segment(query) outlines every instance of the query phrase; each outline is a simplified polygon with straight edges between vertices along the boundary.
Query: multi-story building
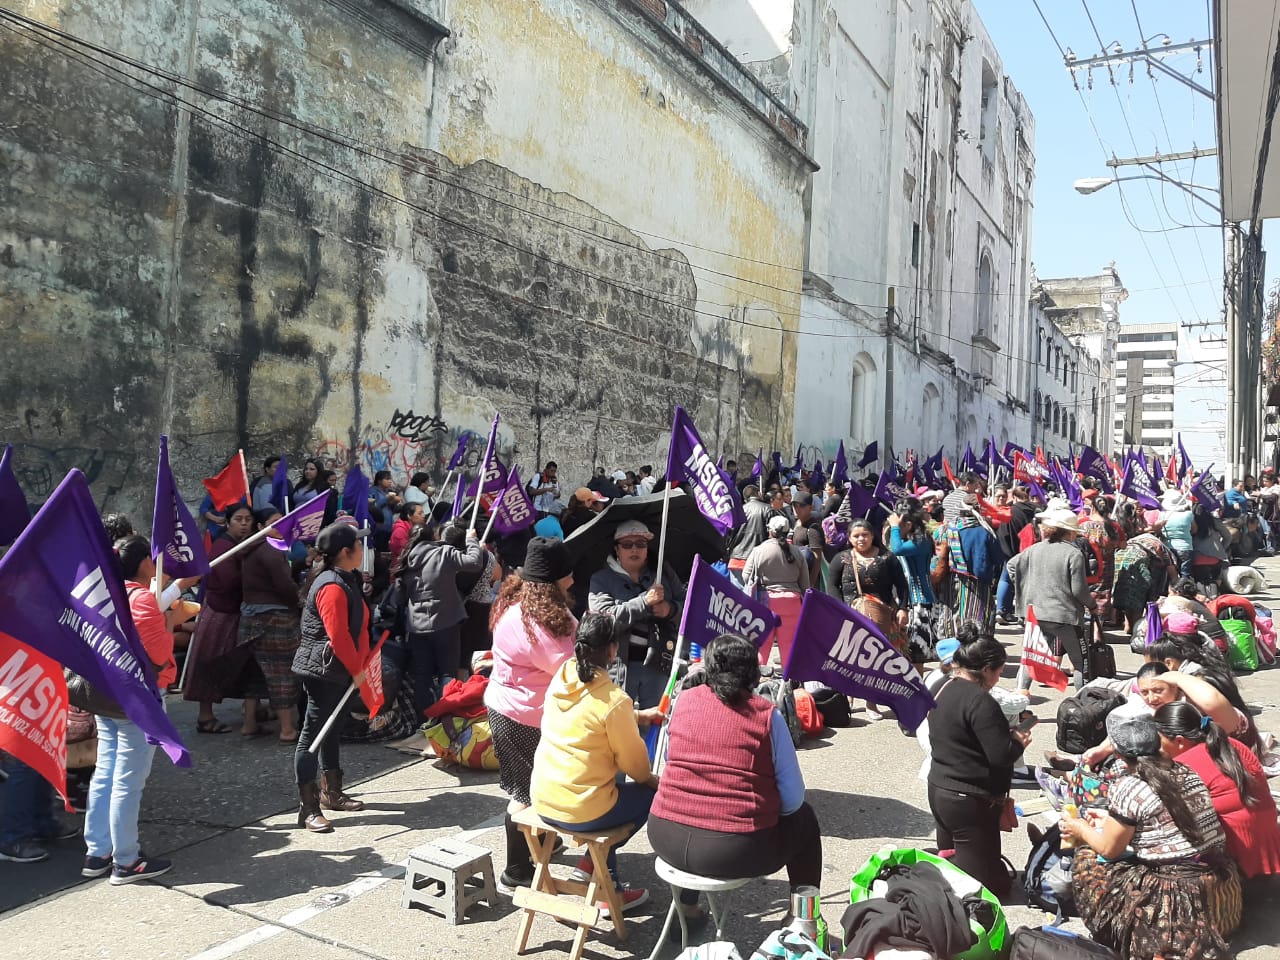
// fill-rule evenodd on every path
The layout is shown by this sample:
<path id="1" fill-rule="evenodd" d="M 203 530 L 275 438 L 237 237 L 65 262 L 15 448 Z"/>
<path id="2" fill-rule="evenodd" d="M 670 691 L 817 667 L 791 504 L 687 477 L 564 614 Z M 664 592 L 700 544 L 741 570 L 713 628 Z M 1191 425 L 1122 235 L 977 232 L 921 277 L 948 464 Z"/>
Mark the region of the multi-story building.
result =
<path id="1" fill-rule="evenodd" d="M 1032 443 L 1051 455 L 1065 456 L 1083 445 L 1106 450 L 1109 436 L 1105 424 L 1100 422 L 1100 411 L 1112 387 L 1101 378 L 1102 362 L 1084 345 L 1082 334 L 1067 335 L 1045 311 L 1053 306 L 1052 299 L 1037 281 L 1033 281 L 1033 295 L 1030 301 L 1031 322 L 1035 333 L 1035 352 L 1029 359 L 1033 384 L 1032 423 Z"/>
<path id="2" fill-rule="evenodd" d="M 1096 406 L 1089 397 L 1089 407 L 1083 406 L 1083 398 L 1077 399 L 1078 425 L 1087 409 L 1090 423 L 1088 430 L 1102 445 L 1107 444 L 1114 428 L 1115 396 L 1112 386 L 1116 377 L 1116 348 L 1120 330 L 1119 307 L 1129 296 L 1112 262 L 1099 275 L 1035 280 L 1033 294 L 1041 302 L 1044 317 L 1073 344 L 1098 361 L 1099 386 Z M 1042 350 L 1054 351 L 1055 345 L 1042 336 L 1041 370 L 1051 360 L 1056 365 L 1056 352 L 1050 358 Z"/>
<path id="3" fill-rule="evenodd" d="M 1179 326 L 1176 322 L 1124 325 L 1119 334 L 1116 356 L 1114 443 L 1116 450 L 1131 447 L 1152 449 L 1163 456 L 1172 451 L 1174 443 L 1175 368 L 1178 360 Z"/>
<path id="4" fill-rule="evenodd" d="M 830 455 L 841 439 L 856 447 L 872 440 L 929 449 L 995 437 L 998 443 L 1028 437 L 1034 377 L 1026 358 L 1035 349 L 1027 309 L 1034 125 L 1030 108 L 1008 77 L 971 0 L 930 0 L 917 4 L 850 4 L 833 0 L 762 4 L 748 0 L 687 0 L 686 5 L 807 124 L 813 158 L 819 165 L 809 190 L 805 281 L 798 334 L 794 430 L 798 439 Z"/>

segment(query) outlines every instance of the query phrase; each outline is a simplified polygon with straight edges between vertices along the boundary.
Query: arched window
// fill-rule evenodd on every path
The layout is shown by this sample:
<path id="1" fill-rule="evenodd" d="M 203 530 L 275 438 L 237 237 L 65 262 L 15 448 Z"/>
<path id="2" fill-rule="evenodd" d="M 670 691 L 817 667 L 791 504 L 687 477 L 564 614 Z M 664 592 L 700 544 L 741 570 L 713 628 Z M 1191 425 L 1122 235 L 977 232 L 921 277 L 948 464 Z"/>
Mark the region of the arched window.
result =
<path id="1" fill-rule="evenodd" d="M 1071 414 L 1069 417 L 1069 429 L 1068 436 L 1074 443 L 1078 439 L 1076 435 L 1077 427 L 1077 418 L 1075 414 Z"/>
<path id="2" fill-rule="evenodd" d="M 882 415 L 882 399 L 878 396 L 876 364 L 870 355 L 864 352 L 854 358 L 851 383 L 849 433 L 859 446 L 879 437 L 876 415 Z"/>
<path id="3" fill-rule="evenodd" d="M 921 426 L 921 442 L 928 449 L 933 450 L 941 439 L 942 408 L 940 392 L 934 383 L 930 382 L 925 385 L 923 393 L 923 404 Z"/>
<path id="4" fill-rule="evenodd" d="M 993 293 L 993 271 L 990 257 L 984 253 L 981 257 L 978 273 L 977 297 L 977 313 L 976 324 L 978 335 L 994 342 L 996 332 L 992 325 L 994 316 L 992 307 Z"/>
<path id="5" fill-rule="evenodd" d="M 1054 433 L 1061 433 L 1061 408 L 1056 404 L 1054 404 L 1052 412 L 1052 429 Z"/>
<path id="6" fill-rule="evenodd" d="M 1047 396 L 1044 400 L 1043 415 L 1043 422 L 1047 429 L 1051 425 L 1052 407 L 1052 402 Z"/>
<path id="7" fill-rule="evenodd" d="M 1037 389 L 1034 394 L 1034 399 L 1032 411 L 1033 419 L 1037 422 L 1041 422 L 1043 417 L 1040 391 Z"/>

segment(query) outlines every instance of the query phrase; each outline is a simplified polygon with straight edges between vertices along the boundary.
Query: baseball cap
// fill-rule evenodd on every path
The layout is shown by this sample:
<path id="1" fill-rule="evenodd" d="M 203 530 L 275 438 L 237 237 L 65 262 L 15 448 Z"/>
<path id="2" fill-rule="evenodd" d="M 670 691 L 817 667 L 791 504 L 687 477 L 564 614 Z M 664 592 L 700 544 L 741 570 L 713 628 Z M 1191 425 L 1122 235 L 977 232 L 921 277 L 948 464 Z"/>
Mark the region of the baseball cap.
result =
<path id="1" fill-rule="evenodd" d="M 628 479 L 627 474 L 623 471 L 619 470 L 612 473 L 612 479 L 615 481 L 624 481 Z"/>
<path id="2" fill-rule="evenodd" d="M 649 540 L 653 539 L 653 534 L 647 525 L 641 521 L 633 520 L 622 522 L 616 529 L 614 535 L 614 540 L 616 541 L 635 536 L 639 536 L 645 539 Z"/>
<path id="3" fill-rule="evenodd" d="M 608 498 L 602 495 L 600 492 L 592 490 L 586 487 L 579 487 L 574 492 L 574 498 L 583 503 L 596 502 L 607 502 Z"/>
<path id="4" fill-rule="evenodd" d="M 317 537 L 315 545 L 319 553 L 326 555 L 334 555 L 353 546 L 363 538 L 369 536 L 372 532 L 371 527 L 358 528 L 355 524 L 354 520 L 348 521 L 344 518 L 335 522 L 321 530 Z"/>

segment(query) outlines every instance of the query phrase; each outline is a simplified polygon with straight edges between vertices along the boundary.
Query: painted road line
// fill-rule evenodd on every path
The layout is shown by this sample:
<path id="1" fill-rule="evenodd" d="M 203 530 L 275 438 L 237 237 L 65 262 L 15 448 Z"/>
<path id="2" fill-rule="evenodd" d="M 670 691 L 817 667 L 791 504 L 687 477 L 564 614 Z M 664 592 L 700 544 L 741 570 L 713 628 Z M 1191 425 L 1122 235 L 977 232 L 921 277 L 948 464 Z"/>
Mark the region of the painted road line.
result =
<path id="1" fill-rule="evenodd" d="M 359 878 L 340 890 L 321 895 L 309 904 L 294 910 L 275 921 L 271 921 L 192 956 L 188 960 L 226 960 L 252 947 L 281 935 L 320 915 L 379 888 L 389 881 L 402 878 L 406 870 L 406 863 L 387 865 L 377 873 Z M 503 824 L 504 816 L 498 815 L 456 835 L 455 839 L 467 842 Z"/>

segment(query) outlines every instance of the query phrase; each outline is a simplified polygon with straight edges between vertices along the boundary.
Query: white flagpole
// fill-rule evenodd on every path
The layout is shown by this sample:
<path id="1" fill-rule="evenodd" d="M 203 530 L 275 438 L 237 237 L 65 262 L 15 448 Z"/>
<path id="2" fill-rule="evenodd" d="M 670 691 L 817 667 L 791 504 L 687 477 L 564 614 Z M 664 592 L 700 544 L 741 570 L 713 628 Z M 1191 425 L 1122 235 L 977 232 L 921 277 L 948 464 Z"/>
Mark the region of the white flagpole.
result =
<path id="1" fill-rule="evenodd" d="M 269 535 L 278 535 L 273 527 L 267 527 L 247 538 L 220 555 L 210 560 L 209 564 L 211 568 L 221 563 L 233 555 L 260 541 Z"/>
<path id="2" fill-rule="evenodd" d="M 659 586 L 663 585 L 663 576 L 666 546 L 666 537 L 668 522 L 670 498 L 672 487 L 672 482 L 670 476 L 670 464 L 668 464 L 668 475 L 664 489 L 663 506 L 659 539 L 656 580 Z"/>
<path id="3" fill-rule="evenodd" d="M 491 507 L 489 518 L 483 536 L 479 539 L 482 544 L 486 542 L 493 528 L 498 510 L 498 505 L 499 501 L 495 501 Z"/>
<path id="4" fill-rule="evenodd" d="M 154 591 L 157 603 L 163 613 L 163 608 L 161 599 L 164 587 L 163 582 L 163 566 L 164 552 L 163 548 L 155 560 L 155 570 Z"/>
<path id="5" fill-rule="evenodd" d="M 337 706 L 308 748 L 308 753 L 316 754 L 338 718 L 341 711 L 345 709 L 346 705 L 352 694 L 356 689 L 356 684 L 353 680 Z"/>
<path id="6" fill-rule="evenodd" d="M 434 505 L 444 501 L 444 497 L 449 484 L 453 478 L 456 471 L 451 469 L 447 474 L 434 504 L 430 502 L 430 498 L 428 498 L 429 510 L 434 508 Z"/>

